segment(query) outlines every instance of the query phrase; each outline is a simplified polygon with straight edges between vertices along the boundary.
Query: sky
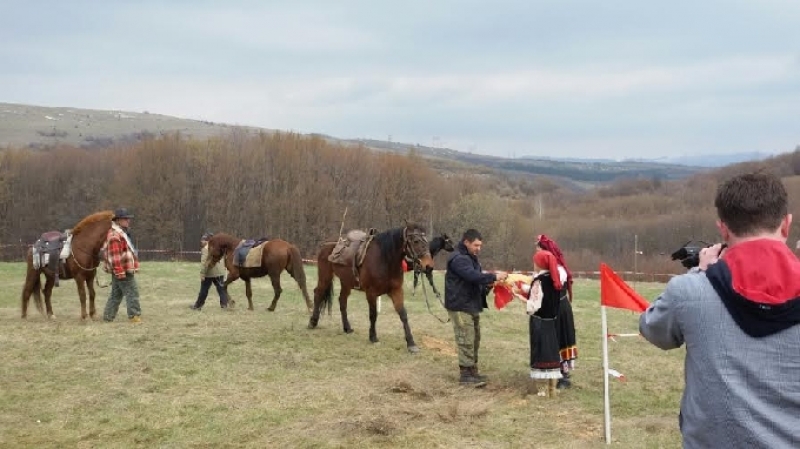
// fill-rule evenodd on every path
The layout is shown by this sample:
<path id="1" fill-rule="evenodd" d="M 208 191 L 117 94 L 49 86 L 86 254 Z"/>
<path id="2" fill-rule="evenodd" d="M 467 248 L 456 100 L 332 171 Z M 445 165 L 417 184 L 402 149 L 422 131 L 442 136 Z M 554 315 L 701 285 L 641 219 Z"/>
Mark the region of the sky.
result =
<path id="1" fill-rule="evenodd" d="M 800 0 L 673 0 L 668 2 L 596 0 L 428 0 L 210 1 L 198 0 L 150 1 L 0 1 L 0 102 L 158 113 L 180 117 L 349 138 L 389 140 L 506 157 L 645 158 L 758 151 L 772 154 L 792 151 L 800 142 Z"/>

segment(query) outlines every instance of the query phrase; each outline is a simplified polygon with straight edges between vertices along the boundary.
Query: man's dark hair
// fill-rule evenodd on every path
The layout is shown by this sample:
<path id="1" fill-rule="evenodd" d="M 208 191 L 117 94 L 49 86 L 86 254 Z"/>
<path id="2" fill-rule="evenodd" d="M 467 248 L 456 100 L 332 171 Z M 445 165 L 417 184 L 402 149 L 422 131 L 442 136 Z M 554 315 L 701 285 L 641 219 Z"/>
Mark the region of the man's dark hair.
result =
<path id="1" fill-rule="evenodd" d="M 778 228 L 781 222 L 788 213 L 788 196 L 785 188 L 780 178 L 770 173 L 759 172 L 739 175 L 727 180 L 718 187 L 714 204 L 719 218 L 735 236 L 745 236 L 752 235 L 760 231 L 773 231 Z"/>
<path id="2" fill-rule="evenodd" d="M 475 241 L 476 240 L 483 240 L 482 236 L 478 230 L 470 228 L 464 232 L 462 239 L 462 242 L 466 240 L 467 241 L 471 243 Z"/>

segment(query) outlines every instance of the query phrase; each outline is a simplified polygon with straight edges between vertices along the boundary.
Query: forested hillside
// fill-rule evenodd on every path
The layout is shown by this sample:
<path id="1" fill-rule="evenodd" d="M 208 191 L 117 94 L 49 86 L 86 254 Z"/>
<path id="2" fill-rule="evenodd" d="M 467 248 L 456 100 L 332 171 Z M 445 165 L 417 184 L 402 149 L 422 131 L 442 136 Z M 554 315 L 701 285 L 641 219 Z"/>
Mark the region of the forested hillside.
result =
<path id="1" fill-rule="evenodd" d="M 787 178 L 792 210 L 797 211 L 800 200 L 800 149 L 759 163 L 741 164 L 671 182 L 652 177 L 629 178 L 586 192 L 577 192 L 550 178 L 505 175 L 488 169 L 437 170 L 437 163 L 416 154 L 377 152 L 364 147 L 339 145 L 320 138 L 287 133 L 262 133 L 257 135 L 234 132 L 224 137 L 201 140 L 188 140 L 176 134 L 105 149 L 83 149 L 63 146 L 41 150 L 11 149 L 0 151 L 0 244 L 31 243 L 45 230 L 68 228 L 93 211 L 125 206 L 135 212 L 134 234 L 140 248 L 173 250 L 196 249 L 199 236 L 206 230 L 227 232 L 244 237 L 279 237 L 298 244 L 305 257 L 312 257 L 319 243 L 337 237 L 346 210 L 345 229 L 374 227 L 380 230 L 402 226 L 406 220 L 433 226 L 433 231 L 459 235 L 466 227 L 477 227 L 485 236 L 483 259 L 486 268 L 529 269 L 535 234 L 547 233 L 562 244 L 573 270 L 595 270 L 602 259 L 620 271 L 634 269 L 649 273 L 679 272 L 682 268 L 667 256 L 690 238 L 712 240 L 716 237 L 713 197 L 718 181 L 737 172 L 759 169 L 773 170 Z M 18 250 L 2 257 L 20 259 Z M 633 257 L 636 239 L 641 253 Z M 799 236 L 794 230 L 791 242 Z"/>

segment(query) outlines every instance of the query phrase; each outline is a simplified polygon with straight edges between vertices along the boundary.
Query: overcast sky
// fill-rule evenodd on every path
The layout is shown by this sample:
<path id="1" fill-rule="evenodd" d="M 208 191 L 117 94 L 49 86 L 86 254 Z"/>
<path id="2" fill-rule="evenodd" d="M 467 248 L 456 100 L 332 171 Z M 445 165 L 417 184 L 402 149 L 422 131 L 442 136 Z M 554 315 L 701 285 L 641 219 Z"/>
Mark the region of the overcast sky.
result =
<path id="1" fill-rule="evenodd" d="M 800 145 L 800 0 L 716 1 L 474 0 L 165 1 L 0 1 L 0 102 L 151 112 L 189 118 L 333 135 L 338 137 L 388 139 L 502 156 L 629 157 L 732 153 L 748 151 L 787 152 Z"/>

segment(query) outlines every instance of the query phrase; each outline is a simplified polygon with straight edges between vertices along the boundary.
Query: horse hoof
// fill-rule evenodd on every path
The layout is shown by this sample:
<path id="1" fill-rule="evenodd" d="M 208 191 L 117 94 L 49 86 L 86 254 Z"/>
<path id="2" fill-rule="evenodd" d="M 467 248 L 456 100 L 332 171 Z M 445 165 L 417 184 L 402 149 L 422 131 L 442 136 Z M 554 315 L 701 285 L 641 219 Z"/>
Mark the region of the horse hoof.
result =
<path id="1" fill-rule="evenodd" d="M 55 320 L 56 318 L 57 317 L 53 314 L 54 315 L 50 315 L 47 317 L 51 320 Z"/>
<path id="2" fill-rule="evenodd" d="M 271 312 L 274 312 L 275 308 L 276 307 L 269 307 L 267 310 Z"/>
<path id="3" fill-rule="evenodd" d="M 314 329 L 318 326 L 315 324 L 309 323 L 307 326 L 308 329 Z"/>
<path id="4" fill-rule="evenodd" d="M 350 329 L 344 329 L 344 331 L 346 334 L 350 334 L 354 332 L 352 328 L 348 328 Z"/>
<path id="5" fill-rule="evenodd" d="M 419 352 L 420 350 L 418 346 L 414 345 L 408 347 L 408 351 L 412 354 L 415 354 Z"/>
<path id="6" fill-rule="evenodd" d="M 374 344 L 379 342 L 379 339 L 377 338 L 370 338 L 370 342 Z"/>

